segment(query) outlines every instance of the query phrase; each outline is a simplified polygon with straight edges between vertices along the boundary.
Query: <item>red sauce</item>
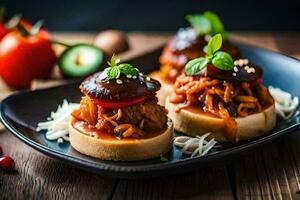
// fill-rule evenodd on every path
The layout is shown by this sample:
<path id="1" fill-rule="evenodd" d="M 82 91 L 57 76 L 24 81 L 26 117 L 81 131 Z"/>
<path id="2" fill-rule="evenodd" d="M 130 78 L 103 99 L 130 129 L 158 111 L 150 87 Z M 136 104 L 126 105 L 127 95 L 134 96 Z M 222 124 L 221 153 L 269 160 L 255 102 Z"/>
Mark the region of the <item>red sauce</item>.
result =
<path id="1" fill-rule="evenodd" d="M 148 131 L 145 135 L 137 137 L 122 138 L 122 139 L 119 138 L 112 134 L 106 133 L 108 132 L 98 130 L 95 128 L 91 126 L 86 122 L 79 120 L 73 118 L 72 122 L 72 125 L 75 129 L 83 134 L 100 139 L 107 140 L 123 140 L 127 141 L 131 140 L 144 139 L 155 137 L 161 134 L 166 131 L 167 128 L 165 128 L 160 131 Z"/>

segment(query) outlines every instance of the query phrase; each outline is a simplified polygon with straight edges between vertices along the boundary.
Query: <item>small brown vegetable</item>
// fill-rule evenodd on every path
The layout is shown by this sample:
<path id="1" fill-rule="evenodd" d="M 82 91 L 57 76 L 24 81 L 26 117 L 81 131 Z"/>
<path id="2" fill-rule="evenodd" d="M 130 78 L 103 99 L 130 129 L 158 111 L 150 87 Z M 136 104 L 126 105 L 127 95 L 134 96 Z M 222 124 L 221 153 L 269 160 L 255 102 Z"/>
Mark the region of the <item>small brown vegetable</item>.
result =
<path id="1" fill-rule="evenodd" d="M 96 37 L 94 41 L 94 45 L 102 49 L 109 57 L 114 53 L 121 53 L 126 51 L 130 48 L 129 47 L 128 39 L 125 33 L 117 30 L 108 30 L 106 31 L 100 32 Z"/>

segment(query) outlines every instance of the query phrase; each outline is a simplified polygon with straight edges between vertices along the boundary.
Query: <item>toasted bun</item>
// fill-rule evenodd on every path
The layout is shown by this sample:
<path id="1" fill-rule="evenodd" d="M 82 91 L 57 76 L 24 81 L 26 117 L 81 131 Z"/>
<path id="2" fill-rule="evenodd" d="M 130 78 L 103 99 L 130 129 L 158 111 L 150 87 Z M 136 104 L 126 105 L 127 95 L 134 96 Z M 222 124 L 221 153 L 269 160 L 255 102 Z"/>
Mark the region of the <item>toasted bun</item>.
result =
<path id="1" fill-rule="evenodd" d="M 149 76 L 154 79 L 159 81 L 161 83 L 161 87 L 159 91 L 157 93 L 158 103 L 163 106 L 165 105 L 166 98 L 172 93 L 173 89 L 173 85 L 168 83 L 161 79 L 159 75 L 159 71 L 155 71 L 151 73 L 150 72 Z"/>
<path id="2" fill-rule="evenodd" d="M 175 113 L 175 105 L 169 102 L 169 100 L 167 97 L 166 103 L 166 107 L 169 112 L 169 116 L 172 120 L 174 124 L 174 128 L 179 131 L 185 134 L 190 136 L 203 135 L 203 134 L 211 131 L 210 138 L 215 138 L 216 141 L 228 141 L 224 136 L 223 132 L 224 122 L 222 119 L 212 116 L 199 113 L 195 113 L 185 109 Z M 252 114 L 248 116 L 235 118 L 237 123 L 238 129 L 236 136 L 236 141 L 246 140 L 258 137 L 267 133 L 272 129 L 273 129 L 276 123 L 276 117 L 275 106 L 274 104 L 259 113 Z"/>
<path id="3" fill-rule="evenodd" d="M 89 156 L 105 160 L 126 161 L 143 160 L 158 157 L 163 154 L 167 153 L 172 147 L 173 139 L 173 122 L 169 119 L 167 123 L 167 127 L 166 131 L 157 136 L 151 138 L 143 139 L 121 140 L 108 140 L 98 139 L 84 134 L 73 127 L 72 122 L 72 118 L 69 124 L 70 143 L 72 147 L 81 153 Z"/>

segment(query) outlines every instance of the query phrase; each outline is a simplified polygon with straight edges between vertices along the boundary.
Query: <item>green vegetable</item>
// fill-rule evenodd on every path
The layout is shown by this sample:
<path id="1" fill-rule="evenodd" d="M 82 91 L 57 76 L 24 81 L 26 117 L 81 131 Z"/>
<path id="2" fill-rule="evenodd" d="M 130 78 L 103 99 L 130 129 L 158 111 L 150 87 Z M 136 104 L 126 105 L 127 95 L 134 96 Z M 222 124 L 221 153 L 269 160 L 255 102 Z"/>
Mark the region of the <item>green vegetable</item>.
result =
<path id="1" fill-rule="evenodd" d="M 100 49 L 95 46 L 87 44 L 77 44 L 72 46 L 68 46 L 65 51 L 61 54 L 58 60 L 58 65 L 64 76 L 69 77 L 84 77 L 91 74 L 99 69 L 99 68 L 103 62 L 104 58 L 104 55 L 101 49 Z"/>
<path id="2" fill-rule="evenodd" d="M 206 68 L 208 63 L 212 63 L 215 67 L 221 70 L 225 70 L 225 71 L 233 69 L 234 65 L 232 57 L 227 52 L 219 51 L 221 47 L 222 43 L 222 38 L 221 34 L 217 34 L 210 39 L 208 43 L 208 47 L 207 56 L 194 59 L 190 61 L 186 64 L 185 69 L 187 75 L 195 75 L 205 68 L 205 66 Z"/>
<path id="3" fill-rule="evenodd" d="M 202 57 L 194 59 L 187 63 L 185 67 L 187 75 L 192 75 L 196 74 L 206 67 L 209 62 L 209 59 L 204 57 Z"/>
<path id="4" fill-rule="evenodd" d="M 232 69 L 234 65 L 234 63 L 232 57 L 226 52 L 218 51 L 220 52 L 216 52 L 213 57 L 212 61 L 213 65 L 219 69 L 227 71 Z"/>
<path id="5" fill-rule="evenodd" d="M 224 26 L 219 17 L 214 13 L 210 11 L 207 11 L 203 13 L 204 17 L 210 21 L 211 26 L 211 30 L 210 35 L 214 35 L 219 33 L 222 34 L 223 38 L 225 38 L 226 33 L 224 29 Z"/>
<path id="6" fill-rule="evenodd" d="M 119 60 L 113 55 L 110 61 L 109 63 L 108 61 L 109 68 L 107 68 L 107 75 L 108 79 L 115 79 L 119 78 L 120 74 L 135 76 L 138 76 L 139 74 L 139 70 L 131 65 L 126 63 L 121 64 L 117 64 L 119 63 Z"/>
<path id="7" fill-rule="evenodd" d="M 202 15 L 196 14 L 192 14 L 194 15 L 188 15 L 187 14 L 186 19 L 191 25 L 197 33 L 198 34 L 200 35 L 205 34 L 209 34 L 211 30 L 211 24 L 209 20 L 205 17 Z"/>
<path id="8" fill-rule="evenodd" d="M 224 26 L 222 22 L 218 16 L 214 13 L 210 11 L 207 11 L 202 14 L 196 14 L 188 15 L 187 14 L 186 19 L 194 29 L 199 35 L 206 34 L 208 34 L 212 36 L 219 33 L 223 36 L 224 40 L 227 36 L 227 32 L 224 30 Z"/>
<path id="9" fill-rule="evenodd" d="M 216 35 L 209 40 L 207 48 L 207 55 L 210 56 L 211 56 L 217 51 L 221 48 L 222 44 L 222 36 L 219 34 Z"/>

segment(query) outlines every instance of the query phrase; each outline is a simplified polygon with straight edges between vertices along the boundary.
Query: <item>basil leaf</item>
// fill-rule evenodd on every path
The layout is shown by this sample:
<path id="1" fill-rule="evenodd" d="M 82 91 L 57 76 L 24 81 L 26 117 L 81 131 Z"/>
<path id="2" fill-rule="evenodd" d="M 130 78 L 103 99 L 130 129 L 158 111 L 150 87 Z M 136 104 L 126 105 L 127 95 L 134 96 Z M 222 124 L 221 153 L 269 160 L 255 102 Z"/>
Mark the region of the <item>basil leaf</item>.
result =
<path id="1" fill-rule="evenodd" d="M 115 56 L 115 54 L 113 54 L 110 61 L 107 62 L 109 66 L 114 67 L 118 65 L 116 64 L 118 64 L 120 60 L 116 58 L 118 57 Z"/>
<path id="2" fill-rule="evenodd" d="M 115 79 L 119 78 L 120 74 L 121 73 L 119 68 L 117 67 L 111 67 L 109 68 L 108 68 L 107 73 L 107 77 L 110 81 L 110 79 Z"/>
<path id="3" fill-rule="evenodd" d="M 234 65 L 232 57 L 228 53 L 221 51 L 215 53 L 213 58 L 212 61 L 213 64 L 216 68 L 227 71 L 233 69 Z"/>
<path id="4" fill-rule="evenodd" d="M 206 67 L 209 62 L 209 59 L 208 59 L 204 57 L 199 57 L 201 58 L 197 58 L 190 61 L 186 64 L 185 69 L 187 75 L 194 75 L 196 74 Z"/>
<path id="5" fill-rule="evenodd" d="M 222 38 L 221 34 L 217 34 L 211 38 L 208 43 L 207 48 L 207 53 L 208 57 L 211 56 L 217 51 L 221 48 L 222 44 Z"/>
<path id="6" fill-rule="evenodd" d="M 133 67 L 132 65 L 126 63 L 118 65 L 119 68 L 121 72 L 122 73 L 126 75 L 138 76 L 139 75 L 139 71 L 138 69 Z"/>
<path id="7" fill-rule="evenodd" d="M 202 34 L 206 34 L 210 32 L 211 30 L 211 25 L 209 20 L 202 15 L 198 14 L 194 14 L 192 15 L 188 15 L 187 14 L 186 19 L 190 24 L 196 32 L 196 33 L 200 35 Z"/>
<path id="8" fill-rule="evenodd" d="M 223 36 L 223 32 L 224 34 L 225 32 L 223 24 L 218 16 L 214 13 L 210 11 L 205 11 L 207 12 L 204 12 L 203 16 L 210 22 L 211 28 L 210 35 L 214 35 L 218 33 L 221 33 Z"/>

